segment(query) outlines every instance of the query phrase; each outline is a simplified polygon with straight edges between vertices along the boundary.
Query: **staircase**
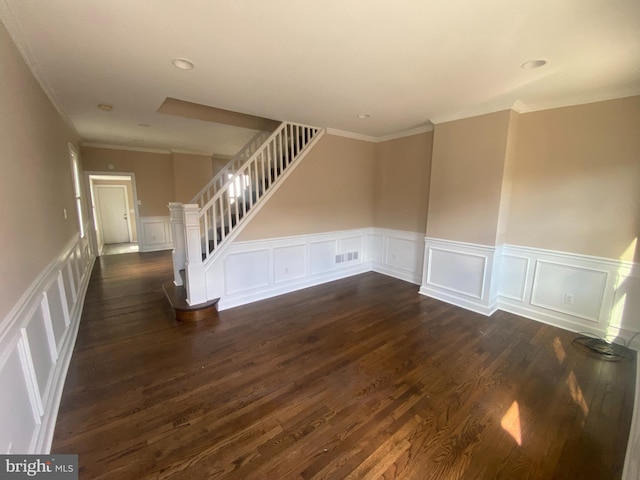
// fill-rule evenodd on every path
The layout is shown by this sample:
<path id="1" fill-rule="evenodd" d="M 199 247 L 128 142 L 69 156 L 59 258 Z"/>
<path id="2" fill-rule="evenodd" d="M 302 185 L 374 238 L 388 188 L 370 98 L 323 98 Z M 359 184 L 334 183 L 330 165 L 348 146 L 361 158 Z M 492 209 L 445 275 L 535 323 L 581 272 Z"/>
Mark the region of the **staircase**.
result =
<path id="1" fill-rule="evenodd" d="M 179 311 L 174 304 L 176 298 L 186 297 L 182 310 L 187 311 L 211 307 L 223 293 L 217 286 L 221 283 L 210 279 L 223 269 L 219 261 L 224 250 L 233 240 L 325 132 L 319 128 L 285 122 L 267 137 L 265 132 L 260 132 L 199 192 L 189 204 L 169 203 L 174 247 L 173 252 L 174 274 L 173 287 L 165 285 L 165 291 L 175 309 Z"/>

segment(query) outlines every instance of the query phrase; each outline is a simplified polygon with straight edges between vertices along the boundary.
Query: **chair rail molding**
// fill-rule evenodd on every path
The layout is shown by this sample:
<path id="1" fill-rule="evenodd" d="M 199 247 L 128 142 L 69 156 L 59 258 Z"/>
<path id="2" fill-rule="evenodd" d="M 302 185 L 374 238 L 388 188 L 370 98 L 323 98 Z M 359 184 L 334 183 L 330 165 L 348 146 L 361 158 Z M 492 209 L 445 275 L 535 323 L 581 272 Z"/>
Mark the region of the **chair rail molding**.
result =
<path id="1" fill-rule="evenodd" d="M 49 453 L 65 379 L 77 334 L 90 275 L 95 259 L 88 236 L 81 238 L 77 233 L 32 283 L 0 325 L 0 384 L 12 386 L 5 389 L 3 408 L 0 412 L 0 453 Z M 85 223 L 85 231 L 89 231 L 90 223 Z"/>

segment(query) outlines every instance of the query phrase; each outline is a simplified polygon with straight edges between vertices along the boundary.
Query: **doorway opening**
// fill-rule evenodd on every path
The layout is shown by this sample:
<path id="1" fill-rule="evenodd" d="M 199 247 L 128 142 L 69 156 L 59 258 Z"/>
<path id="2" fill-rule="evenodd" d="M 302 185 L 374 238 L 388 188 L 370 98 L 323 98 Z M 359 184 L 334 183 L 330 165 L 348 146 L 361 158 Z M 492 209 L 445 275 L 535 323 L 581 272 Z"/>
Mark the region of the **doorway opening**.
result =
<path id="1" fill-rule="evenodd" d="M 95 232 L 96 250 L 99 256 L 117 254 L 139 252 L 138 231 L 138 214 L 134 174 L 116 173 L 103 174 L 99 173 L 87 173 L 91 198 L 91 208 Z"/>

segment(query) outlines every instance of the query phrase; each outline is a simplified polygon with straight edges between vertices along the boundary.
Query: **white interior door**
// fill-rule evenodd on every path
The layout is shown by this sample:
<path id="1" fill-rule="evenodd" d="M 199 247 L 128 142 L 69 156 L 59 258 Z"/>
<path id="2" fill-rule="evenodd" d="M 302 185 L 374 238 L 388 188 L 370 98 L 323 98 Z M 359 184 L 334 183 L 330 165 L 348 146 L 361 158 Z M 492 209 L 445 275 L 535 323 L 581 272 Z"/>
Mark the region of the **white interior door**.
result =
<path id="1" fill-rule="evenodd" d="M 125 187 L 121 186 L 95 186 L 98 208 L 97 208 L 100 220 L 101 233 L 105 244 L 109 244 L 130 242 L 128 223 L 128 208 Z"/>

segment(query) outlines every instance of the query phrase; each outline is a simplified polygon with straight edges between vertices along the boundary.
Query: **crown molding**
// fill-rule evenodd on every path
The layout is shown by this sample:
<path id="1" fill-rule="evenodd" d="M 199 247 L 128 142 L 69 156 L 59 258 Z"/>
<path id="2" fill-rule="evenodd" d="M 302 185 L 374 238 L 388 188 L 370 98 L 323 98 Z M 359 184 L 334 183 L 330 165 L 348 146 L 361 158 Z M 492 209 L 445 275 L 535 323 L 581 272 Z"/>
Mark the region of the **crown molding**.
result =
<path id="1" fill-rule="evenodd" d="M 614 92 L 602 92 L 598 94 L 581 95 L 574 97 L 527 104 L 518 100 L 514 104 L 512 109 L 518 113 L 527 113 L 558 108 L 583 105 L 587 104 L 619 99 L 631 97 L 640 95 L 640 86 L 622 91 Z"/>
<path id="2" fill-rule="evenodd" d="M 342 130 L 326 127 L 326 133 L 330 135 L 338 136 L 352 139 L 370 142 L 375 142 L 377 138 L 372 136 Z"/>
<path id="3" fill-rule="evenodd" d="M 205 156 L 211 157 L 214 156 L 210 153 L 205 152 L 196 150 L 182 149 L 170 149 L 170 152 L 173 153 L 190 155 Z"/>
<path id="4" fill-rule="evenodd" d="M 171 150 L 162 149 L 158 149 L 139 147 L 134 147 L 117 145 L 109 144 L 96 143 L 86 142 L 81 142 L 81 147 L 100 148 L 117 150 L 132 151 L 170 155 L 172 153 Z"/>
<path id="5" fill-rule="evenodd" d="M 382 136 L 376 137 L 352 132 L 330 128 L 326 128 L 327 134 L 364 141 L 372 143 L 379 143 L 428 132 L 433 131 L 433 124 L 429 124 L 423 126 Z"/>
<path id="6" fill-rule="evenodd" d="M 434 130 L 434 126 L 431 122 L 429 124 L 411 129 L 387 135 L 376 138 L 375 143 L 379 143 L 397 139 L 420 134 L 430 132 Z"/>
<path id="7" fill-rule="evenodd" d="M 4 25 L 27 67 L 63 121 L 80 140 L 81 136 L 70 118 L 64 110 L 61 103 L 40 67 L 24 34 L 22 27 L 16 17 L 8 3 L 4 0 L 0 0 L 0 17 L 1 21 Z"/>

